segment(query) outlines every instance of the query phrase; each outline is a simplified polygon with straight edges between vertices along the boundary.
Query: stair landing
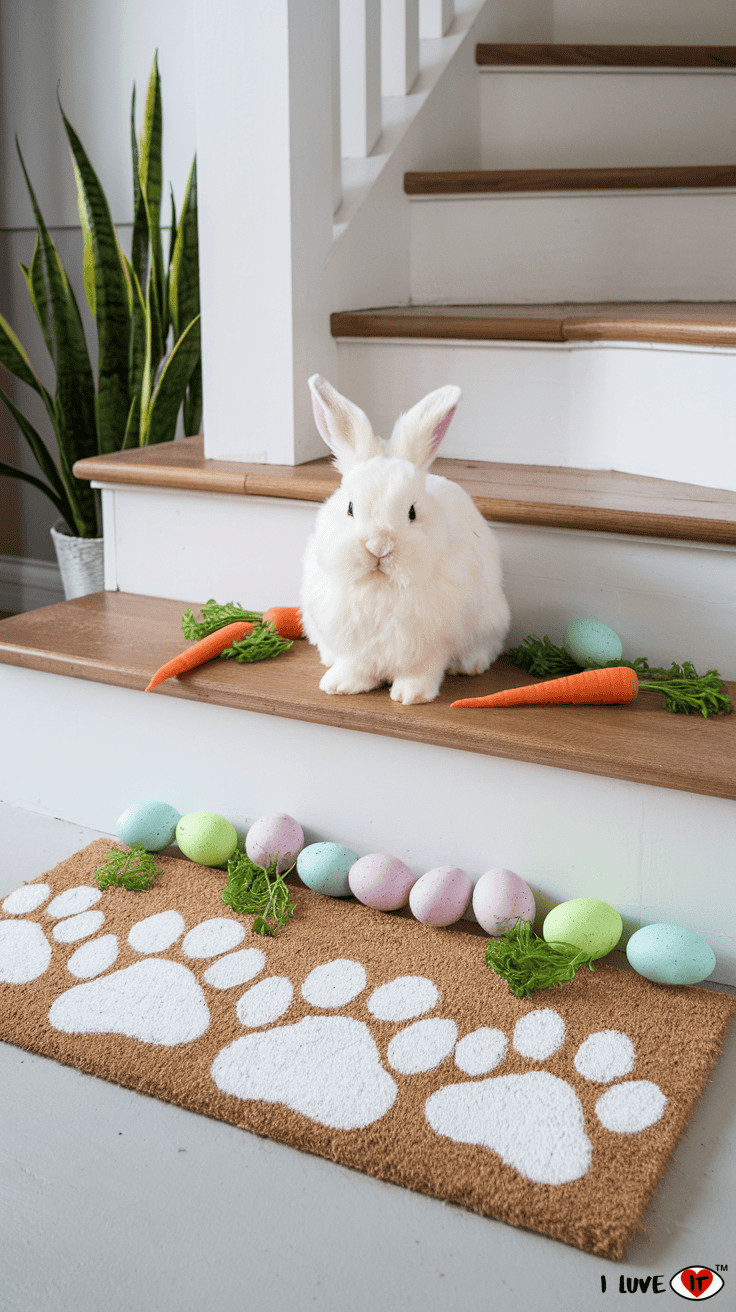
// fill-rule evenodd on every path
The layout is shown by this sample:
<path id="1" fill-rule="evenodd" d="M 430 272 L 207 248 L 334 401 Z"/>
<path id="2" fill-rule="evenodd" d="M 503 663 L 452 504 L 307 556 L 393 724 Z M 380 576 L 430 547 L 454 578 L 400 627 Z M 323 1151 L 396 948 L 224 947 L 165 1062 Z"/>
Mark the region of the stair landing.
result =
<path id="1" fill-rule="evenodd" d="M 629 706 L 463 709 L 451 707 L 451 701 L 536 681 L 502 660 L 478 678 L 446 677 L 436 702 L 405 707 L 392 702 L 387 688 L 349 697 L 324 695 L 317 687 L 322 670 L 316 649 L 299 640 L 281 658 L 248 666 L 217 660 L 163 684 L 148 696 L 181 698 L 554 767 L 736 800 L 736 715 L 711 717 L 673 715 L 662 710 L 662 695 L 644 692 Z M 180 629 L 184 603 L 130 594 L 102 592 L 0 621 L 0 663 L 143 691 L 154 671 L 187 646 Z M 736 701 L 736 683 L 727 689 Z"/>

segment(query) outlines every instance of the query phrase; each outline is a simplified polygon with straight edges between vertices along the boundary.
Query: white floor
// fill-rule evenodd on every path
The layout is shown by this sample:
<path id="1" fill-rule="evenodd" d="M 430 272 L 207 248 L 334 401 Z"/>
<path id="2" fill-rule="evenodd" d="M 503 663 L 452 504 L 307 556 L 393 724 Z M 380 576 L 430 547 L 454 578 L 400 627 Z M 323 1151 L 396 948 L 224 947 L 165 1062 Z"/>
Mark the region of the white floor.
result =
<path id="1" fill-rule="evenodd" d="M 311 1306 L 322 1312 L 379 1312 L 417 1308 L 425 1312 L 533 1307 L 540 1312 L 569 1312 L 598 1305 L 603 1274 L 609 1293 L 617 1294 L 620 1276 L 661 1275 L 666 1307 L 675 1303 L 668 1279 L 682 1267 L 733 1263 L 733 1172 L 736 1144 L 736 1029 L 733 1025 L 725 1050 L 645 1221 L 649 1232 L 632 1243 L 626 1262 L 614 1265 L 547 1239 L 488 1220 L 104 1082 L 6 1045 L 0 1045 L 0 1304 L 3 1312 L 122 1312 L 298 1312 Z M 0 804 L 3 861 L 0 896 L 101 835 L 91 830 Z"/>

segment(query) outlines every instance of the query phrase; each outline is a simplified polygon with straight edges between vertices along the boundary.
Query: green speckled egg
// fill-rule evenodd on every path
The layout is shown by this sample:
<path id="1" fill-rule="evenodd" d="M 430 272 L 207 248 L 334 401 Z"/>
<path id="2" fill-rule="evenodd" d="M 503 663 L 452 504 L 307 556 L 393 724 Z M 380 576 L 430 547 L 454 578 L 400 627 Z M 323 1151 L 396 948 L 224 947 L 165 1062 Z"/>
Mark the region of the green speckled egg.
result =
<path id="1" fill-rule="evenodd" d="M 542 931 L 543 937 L 548 943 L 565 943 L 575 947 L 594 959 L 604 956 L 614 948 L 620 939 L 623 929 L 622 919 L 617 910 L 606 902 L 592 898 L 577 898 L 565 902 L 552 909 L 545 918 Z"/>
<path id="2" fill-rule="evenodd" d="M 563 631 L 563 645 L 576 662 L 585 667 L 592 665 L 604 665 L 610 661 L 620 660 L 623 653 L 622 642 L 614 630 L 601 621 L 589 618 L 580 618 L 570 622 Z"/>
<path id="3" fill-rule="evenodd" d="M 199 811 L 182 816 L 176 827 L 176 841 L 182 852 L 192 860 L 200 864 L 211 866 L 220 866 L 225 864 L 236 851 L 238 838 L 235 828 L 229 821 L 215 813 Z"/>
<path id="4" fill-rule="evenodd" d="M 350 897 L 351 892 L 348 880 L 348 874 L 351 867 L 358 859 L 357 853 L 337 843 L 325 841 L 309 845 L 300 852 L 297 861 L 297 873 L 304 883 L 315 892 L 334 897 Z"/>

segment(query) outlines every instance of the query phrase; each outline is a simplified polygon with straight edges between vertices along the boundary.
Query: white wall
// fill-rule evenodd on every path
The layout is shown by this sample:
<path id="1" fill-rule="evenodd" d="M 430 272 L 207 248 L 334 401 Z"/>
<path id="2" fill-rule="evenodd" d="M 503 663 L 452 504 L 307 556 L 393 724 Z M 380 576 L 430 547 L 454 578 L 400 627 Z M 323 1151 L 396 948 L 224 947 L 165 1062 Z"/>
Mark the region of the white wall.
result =
<path id="1" fill-rule="evenodd" d="M 0 83 L 3 91 L 0 119 L 0 310 L 17 333 L 46 385 L 54 388 L 53 370 L 18 264 L 30 262 L 36 226 L 14 143 L 17 135 L 43 217 L 52 234 L 79 301 L 93 365 L 96 360 L 96 338 L 81 286 L 82 246 L 72 165 L 56 98 L 57 82 L 64 111 L 79 135 L 104 188 L 124 247 L 129 241 L 133 217 L 130 109 L 133 82 L 137 87 L 137 130 L 140 135 L 147 86 L 154 55 L 158 47 L 163 103 L 164 223 L 168 223 L 170 182 L 179 208 L 196 145 L 192 0 L 4 0 L 0 12 Z M 2 551 L 40 560 L 54 559 L 48 528 L 58 516 L 50 501 L 28 484 L 2 480 Z M 7 380 L 11 396 L 55 452 L 55 440 L 41 401 L 24 385 Z M 38 468 L 12 423 L 3 418 L 0 458 L 35 475 Z"/>
<path id="2" fill-rule="evenodd" d="M 731 0 L 554 0 L 554 41 L 563 43 L 699 44 L 736 44 L 736 8 Z"/>
<path id="3" fill-rule="evenodd" d="M 116 224 L 133 222 L 129 116 L 133 81 L 137 87 L 139 131 L 151 63 L 158 47 L 163 99 L 164 129 L 164 188 L 171 182 L 180 201 L 195 148 L 194 59 L 192 0 L 4 0 L 2 7 L 3 144 L 6 169 L 1 226 L 15 228 L 32 225 L 32 213 L 15 152 L 14 138 L 17 133 L 47 226 L 78 225 L 75 187 L 65 135 L 56 101 L 57 81 L 64 111 L 78 133 L 105 189 Z"/>

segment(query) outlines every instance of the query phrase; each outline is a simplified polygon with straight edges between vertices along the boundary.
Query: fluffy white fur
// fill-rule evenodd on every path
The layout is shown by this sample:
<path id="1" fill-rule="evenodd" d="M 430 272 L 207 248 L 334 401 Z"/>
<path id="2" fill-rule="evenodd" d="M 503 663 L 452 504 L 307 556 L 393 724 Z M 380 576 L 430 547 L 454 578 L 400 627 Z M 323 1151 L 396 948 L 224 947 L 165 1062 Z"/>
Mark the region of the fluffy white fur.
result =
<path id="1" fill-rule="evenodd" d="M 328 668 L 319 685 L 324 692 L 353 694 L 391 683 L 391 698 L 404 704 L 432 701 L 437 695 L 445 672 L 473 675 L 486 670 L 502 650 L 511 617 L 503 591 L 497 539 L 469 497 L 455 482 L 427 473 L 460 398 L 460 388 L 448 386 L 431 393 L 397 420 L 389 445 L 375 436 L 367 416 L 316 374 L 309 380 L 318 432 L 335 453 L 335 466 L 344 475 L 341 487 L 322 506 L 304 554 L 301 605 L 304 630 Z"/>

